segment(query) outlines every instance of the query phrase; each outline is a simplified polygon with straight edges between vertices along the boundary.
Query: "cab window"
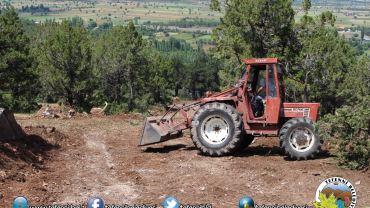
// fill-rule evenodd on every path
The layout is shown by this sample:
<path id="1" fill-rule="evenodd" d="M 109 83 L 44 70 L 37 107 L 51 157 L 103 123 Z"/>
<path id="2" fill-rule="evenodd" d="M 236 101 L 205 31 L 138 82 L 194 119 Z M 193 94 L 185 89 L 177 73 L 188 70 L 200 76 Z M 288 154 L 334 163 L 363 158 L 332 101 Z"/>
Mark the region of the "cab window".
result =
<path id="1" fill-rule="evenodd" d="M 280 94 L 280 98 L 282 101 L 283 103 L 285 99 L 284 88 L 284 84 L 283 80 L 282 67 L 284 67 L 280 64 L 279 64 L 275 67 L 277 67 L 278 79 L 279 90 Z"/>
<path id="2" fill-rule="evenodd" d="M 268 98 L 277 98 L 277 93 L 275 77 L 274 70 L 274 65 L 268 65 Z"/>
<path id="3" fill-rule="evenodd" d="M 261 68 L 258 70 L 257 71 L 258 75 L 258 79 L 255 90 L 256 92 L 257 94 L 257 92 L 261 87 L 263 88 L 261 92 L 260 91 L 259 95 L 265 98 L 266 94 L 266 66 L 263 66 L 264 68 L 259 67 Z"/>
<path id="4" fill-rule="evenodd" d="M 278 64 L 276 65 L 277 71 L 278 74 L 282 74 L 282 65 L 280 64 Z"/>
<path id="5" fill-rule="evenodd" d="M 245 70 L 241 78 L 241 80 L 244 80 L 245 79 L 247 70 Z"/>

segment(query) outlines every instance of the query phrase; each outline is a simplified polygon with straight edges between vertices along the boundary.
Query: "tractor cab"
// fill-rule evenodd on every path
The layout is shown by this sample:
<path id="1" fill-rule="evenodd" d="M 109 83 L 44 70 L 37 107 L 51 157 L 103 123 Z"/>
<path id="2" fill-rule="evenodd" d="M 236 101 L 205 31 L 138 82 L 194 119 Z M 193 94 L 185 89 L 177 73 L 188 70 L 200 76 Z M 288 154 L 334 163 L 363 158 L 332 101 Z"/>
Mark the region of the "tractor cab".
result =
<path id="1" fill-rule="evenodd" d="M 282 70 L 282 64 L 278 59 L 274 58 L 267 58 L 263 59 L 245 59 L 244 62 L 248 65 L 244 74 L 242 78 L 243 81 L 247 82 L 247 89 L 245 97 L 249 100 L 247 108 L 249 117 L 248 119 L 248 123 L 263 123 L 276 124 L 278 123 L 279 115 L 280 110 L 285 100 L 284 86 Z"/>

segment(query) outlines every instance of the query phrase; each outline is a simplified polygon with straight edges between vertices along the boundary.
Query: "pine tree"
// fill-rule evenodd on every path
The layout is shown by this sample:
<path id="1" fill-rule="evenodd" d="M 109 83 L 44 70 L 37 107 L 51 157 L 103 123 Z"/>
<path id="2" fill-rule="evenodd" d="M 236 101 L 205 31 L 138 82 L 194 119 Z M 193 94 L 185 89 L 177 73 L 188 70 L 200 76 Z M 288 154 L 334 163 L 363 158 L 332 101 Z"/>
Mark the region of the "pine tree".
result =
<path id="1" fill-rule="evenodd" d="M 161 93 L 168 89 L 172 88 L 174 84 L 173 75 L 173 65 L 172 60 L 168 60 L 168 61 L 164 59 L 160 52 L 153 50 L 149 52 L 148 72 L 145 81 L 144 85 L 145 89 L 147 89 L 149 93 L 153 94 L 154 100 L 156 103 L 163 102 Z"/>
<path id="2" fill-rule="evenodd" d="M 348 167 L 351 169 L 360 170 L 370 166 L 370 156 L 369 152 L 370 144 L 368 140 L 369 136 L 370 122 L 370 95 L 369 90 L 370 83 L 369 79 L 370 73 L 370 63 L 367 57 L 362 56 L 356 65 L 352 67 L 349 73 L 347 73 L 345 78 L 343 81 L 343 85 L 348 87 L 343 87 L 339 94 L 341 96 L 346 98 L 346 102 L 332 114 L 325 115 L 317 124 L 321 137 L 329 141 L 339 147 L 332 153 L 335 155 L 338 162 L 338 166 L 343 167 Z"/>
<path id="3" fill-rule="evenodd" d="M 37 38 L 40 42 L 38 44 L 38 68 L 42 76 L 41 80 L 44 86 L 53 90 L 56 94 L 60 96 L 62 100 L 73 106 L 86 108 L 89 108 L 89 103 L 88 99 L 91 99 L 92 89 L 94 83 L 91 59 L 92 53 L 89 43 L 89 39 L 86 28 L 77 25 L 77 27 L 72 27 L 70 21 L 63 21 L 60 25 L 57 23 L 50 23 L 40 30 Z"/>
<path id="4" fill-rule="evenodd" d="M 128 108 L 132 110 L 136 92 L 137 85 L 139 84 L 141 73 L 145 73 L 145 68 L 147 64 L 147 58 L 145 53 L 146 45 L 142 35 L 136 29 L 134 24 L 131 20 L 127 26 L 119 25 L 111 28 L 109 35 L 100 37 L 100 44 L 97 58 L 102 60 L 99 63 L 100 70 L 102 74 L 102 79 L 110 93 L 118 105 L 121 102 L 126 90 L 128 90 L 130 95 Z"/>
<path id="5" fill-rule="evenodd" d="M 203 49 L 196 53 L 197 55 L 192 63 L 187 67 L 186 67 L 184 84 L 191 89 L 193 99 L 197 99 L 197 91 L 199 91 L 200 96 L 204 95 L 204 92 L 208 90 L 214 91 L 218 91 L 219 81 L 218 72 L 222 69 L 220 61 L 214 58 L 210 57 L 205 53 Z"/>
<path id="6" fill-rule="evenodd" d="M 23 26 L 13 6 L 2 15 L 0 15 L 0 91 L 0 95 L 5 92 L 12 95 L 13 100 L 7 103 L 3 103 L 5 106 L 14 110 L 33 110 L 31 103 L 33 103 L 33 99 L 37 94 L 37 87 L 36 83 L 37 75 L 34 69 L 32 68 L 33 56 L 30 52 L 30 46 L 29 48 L 30 41 L 23 31 Z M 1 102 L 3 96 L 0 96 L 0 102 Z"/>
<path id="7" fill-rule="evenodd" d="M 281 0 L 277 1 L 271 0 L 234 0 L 230 1 L 225 1 L 225 16 L 221 20 L 221 25 L 213 30 L 212 37 L 216 44 L 218 50 L 223 57 L 228 57 L 231 53 L 241 65 L 243 58 L 251 57 L 258 58 L 262 58 L 273 55 L 284 56 L 285 48 L 290 47 L 288 44 L 290 40 L 292 31 L 294 24 L 294 11 L 291 5 L 293 1 L 287 0 Z M 211 5 L 211 9 L 220 11 L 220 2 L 217 0 L 212 0 Z"/>
<path id="8" fill-rule="evenodd" d="M 340 92 L 349 86 L 344 82 L 346 76 L 350 76 L 350 72 L 355 65 L 356 61 L 354 51 L 346 41 L 344 36 L 339 36 L 339 35 L 335 28 L 331 31 L 324 27 L 320 27 L 313 32 L 312 34 L 307 36 L 302 43 L 303 46 L 297 62 L 296 68 L 290 69 L 289 73 L 295 74 L 295 78 L 305 82 L 307 81 L 309 95 L 308 97 L 310 102 L 317 102 L 321 103 L 321 115 L 329 113 L 334 113 L 336 109 L 346 103 L 347 98 L 340 93 Z M 302 95 L 303 91 L 293 93 L 291 90 L 296 85 L 300 85 L 302 84 L 292 82 L 290 86 L 287 85 L 288 99 L 292 99 L 290 96 L 294 94 L 300 98 Z M 303 101 L 301 99 L 291 101 Z"/>

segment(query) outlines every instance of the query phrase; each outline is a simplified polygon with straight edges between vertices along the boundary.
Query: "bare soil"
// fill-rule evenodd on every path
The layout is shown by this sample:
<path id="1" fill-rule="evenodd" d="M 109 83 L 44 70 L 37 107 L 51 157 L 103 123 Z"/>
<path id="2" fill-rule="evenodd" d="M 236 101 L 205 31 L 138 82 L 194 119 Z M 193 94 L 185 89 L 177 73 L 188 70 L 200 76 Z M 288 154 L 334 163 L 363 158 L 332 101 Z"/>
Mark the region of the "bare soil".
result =
<path id="1" fill-rule="evenodd" d="M 22 196 L 27 198 L 31 206 L 49 205 L 86 204 L 91 197 L 97 196 L 103 199 L 105 204 L 126 205 L 142 204 L 163 206 L 165 197 L 174 196 L 183 204 L 197 205 L 202 204 L 211 204 L 215 207 L 237 207 L 239 199 L 249 195 L 257 204 L 276 205 L 311 205 L 315 200 L 315 192 L 320 183 L 329 177 L 338 176 L 348 179 L 352 184 L 361 180 L 361 185 L 355 185 L 358 198 L 357 207 L 370 207 L 370 170 L 356 171 L 337 169 L 334 161 L 325 146 L 317 159 L 304 161 L 291 161 L 279 147 L 278 138 L 259 138 L 249 147 L 231 156 L 221 157 L 209 157 L 201 155 L 192 143 L 188 129 L 182 138 L 144 147 L 138 147 L 143 119 L 140 114 L 121 114 L 121 115 L 101 117 L 93 116 L 79 116 L 68 119 L 63 119 L 32 117 L 23 119 L 19 118 L 18 122 L 29 136 L 24 139 L 0 143 L 0 207 L 11 207 L 15 197 Z"/>

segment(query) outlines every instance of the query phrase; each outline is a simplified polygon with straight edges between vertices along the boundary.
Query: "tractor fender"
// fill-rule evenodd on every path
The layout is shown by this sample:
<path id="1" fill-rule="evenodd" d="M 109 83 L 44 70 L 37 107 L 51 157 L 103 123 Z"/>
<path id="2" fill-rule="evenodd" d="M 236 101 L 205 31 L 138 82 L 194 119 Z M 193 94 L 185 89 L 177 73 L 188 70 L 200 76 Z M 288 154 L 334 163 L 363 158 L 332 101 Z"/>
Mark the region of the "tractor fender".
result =
<path id="1" fill-rule="evenodd" d="M 204 98 L 200 101 L 203 103 L 206 103 L 216 101 L 229 101 L 234 100 L 230 97 L 210 97 L 208 98 Z"/>

